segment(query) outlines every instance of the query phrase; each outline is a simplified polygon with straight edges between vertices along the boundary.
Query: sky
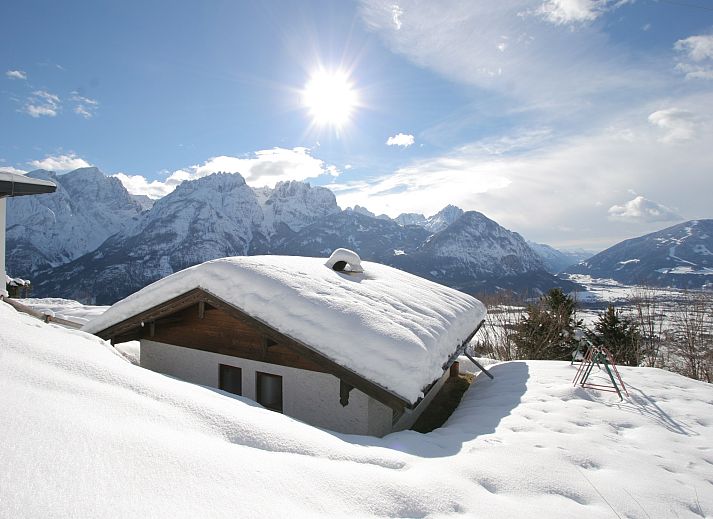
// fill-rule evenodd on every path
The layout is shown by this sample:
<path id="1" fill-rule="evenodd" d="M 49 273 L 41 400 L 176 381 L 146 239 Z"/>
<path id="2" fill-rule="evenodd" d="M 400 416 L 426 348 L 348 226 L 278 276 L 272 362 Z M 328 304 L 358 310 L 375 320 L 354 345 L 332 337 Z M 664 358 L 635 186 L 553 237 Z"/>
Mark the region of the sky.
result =
<path id="1" fill-rule="evenodd" d="M 131 193 L 162 197 L 181 182 L 219 171 L 240 172 L 251 186 L 272 186 L 280 180 L 304 180 L 333 190 L 342 208 L 357 205 L 394 217 L 406 211 L 432 215 L 447 204 L 478 211 L 531 240 L 567 249 L 601 250 L 621 240 L 692 219 L 713 217 L 713 0 L 587 0 L 489 1 L 379 0 L 310 2 L 244 1 L 175 2 L 31 1 L 0 4 L 0 169 L 24 172 L 40 168 L 63 172 L 91 164 L 120 179 Z"/>

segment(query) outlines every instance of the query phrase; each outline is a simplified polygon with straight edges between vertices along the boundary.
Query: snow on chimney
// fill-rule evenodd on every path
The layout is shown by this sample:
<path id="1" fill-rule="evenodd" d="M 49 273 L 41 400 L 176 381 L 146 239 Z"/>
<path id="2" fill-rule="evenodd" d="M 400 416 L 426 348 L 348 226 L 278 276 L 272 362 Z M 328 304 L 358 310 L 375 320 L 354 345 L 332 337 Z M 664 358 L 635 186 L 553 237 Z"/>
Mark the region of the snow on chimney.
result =
<path id="1" fill-rule="evenodd" d="M 358 254 L 351 250 L 343 248 L 335 249 L 325 264 L 328 267 L 336 271 L 341 272 L 362 273 L 363 269 L 361 265 L 361 260 Z"/>

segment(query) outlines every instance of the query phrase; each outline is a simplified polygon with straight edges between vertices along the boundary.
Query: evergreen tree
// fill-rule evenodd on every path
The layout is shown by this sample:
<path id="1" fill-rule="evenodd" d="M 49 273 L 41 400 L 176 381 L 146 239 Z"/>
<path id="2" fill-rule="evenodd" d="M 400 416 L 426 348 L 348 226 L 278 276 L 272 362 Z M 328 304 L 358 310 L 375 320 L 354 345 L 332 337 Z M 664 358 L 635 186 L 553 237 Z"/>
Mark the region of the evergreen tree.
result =
<path id="1" fill-rule="evenodd" d="M 617 364 L 632 366 L 638 366 L 640 362 L 640 335 L 636 323 L 631 319 L 621 314 L 621 312 L 610 305 L 605 312 L 601 313 L 594 325 L 594 329 L 585 331 L 585 335 L 593 344 L 605 346 L 612 354 Z"/>
<path id="2" fill-rule="evenodd" d="M 577 339 L 574 330 L 581 325 L 581 321 L 576 321 L 576 304 L 573 298 L 564 293 L 560 288 L 554 288 L 539 299 L 538 303 L 528 305 L 525 314 L 517 325 L 514 338 L 518 351 L 518 357 L 524 359 L 536 359 L 569 360 L 573 351 L 577 346 Z"/>

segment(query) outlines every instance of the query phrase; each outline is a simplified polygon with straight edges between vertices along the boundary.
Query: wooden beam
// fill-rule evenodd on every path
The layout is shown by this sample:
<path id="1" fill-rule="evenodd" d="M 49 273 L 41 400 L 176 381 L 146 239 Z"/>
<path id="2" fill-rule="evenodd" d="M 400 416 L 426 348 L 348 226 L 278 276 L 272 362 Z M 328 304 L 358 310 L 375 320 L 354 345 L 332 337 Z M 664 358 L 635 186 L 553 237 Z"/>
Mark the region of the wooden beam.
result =
<path id="1" fill-rule="evenodd" d="M 491 379 L 494 379 L 494 376 L 488 371 L 474 358 L 466 351 L 465 356 L 476 366 Z"/>
<path id="2" fill-rule="evenodd" d="M 205 302 L 201 300 L 201 301 L 198 302 L 198 313 L 199 319 L 203 319 L 205 315 Z"/>
<path id="3" fill-rule="evenodd" d="M 204 296 L 204 291 L 200 288 L 196 288 L 137 314 L 127 319 L 95 333 L 101 338 L 108 339 L 114 336 L 125 334 L 135 328 L 141 327 L 142 323 L 152 321 L 189 307 L 199 302 Z"/>

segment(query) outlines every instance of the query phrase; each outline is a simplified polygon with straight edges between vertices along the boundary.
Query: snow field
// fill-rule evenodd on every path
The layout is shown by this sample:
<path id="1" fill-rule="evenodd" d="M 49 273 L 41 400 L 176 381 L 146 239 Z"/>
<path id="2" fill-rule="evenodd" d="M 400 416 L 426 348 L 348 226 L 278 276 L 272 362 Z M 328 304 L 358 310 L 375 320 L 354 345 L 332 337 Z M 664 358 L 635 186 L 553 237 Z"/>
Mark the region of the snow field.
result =
<path id="1" fill-rule="evenodd" d="M 455 515 L 467 517 L 702 517 L 713 515 L 713 386 L 657 369 L 621 368 L 632 398 L 620 403 L 616 395 L 571 387 L 575 369 L 567 363 L 544 361 L 514 362 L 490 365 L 495 381 L 479 376 L 445 426 L 426 435 L 407 430 L 379 438 L 342 435 L 314 428 L 221 391 L 189 384 L 131 365 L 103 341 L 82 332 L 68 330 L 25 316 L 0 302 L 0 486 L 0 517 L 321 517 L 441 517 Z"/>

